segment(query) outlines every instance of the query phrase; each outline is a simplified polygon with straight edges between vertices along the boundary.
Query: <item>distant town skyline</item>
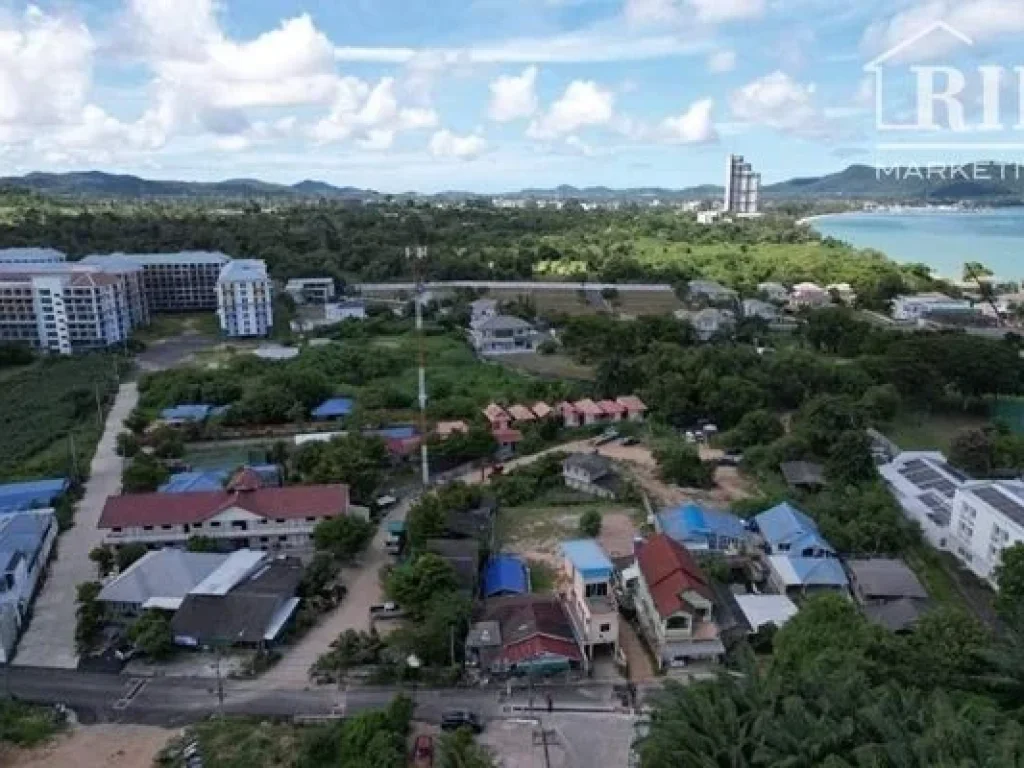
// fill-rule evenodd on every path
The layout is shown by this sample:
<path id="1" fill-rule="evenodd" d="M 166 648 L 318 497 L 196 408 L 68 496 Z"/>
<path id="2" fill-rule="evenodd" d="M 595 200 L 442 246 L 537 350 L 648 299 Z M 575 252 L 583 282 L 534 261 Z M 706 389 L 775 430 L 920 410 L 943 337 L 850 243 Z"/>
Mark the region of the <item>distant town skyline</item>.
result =
<path id="1" fill-rule="evenodd" d="M 720 182 L 723 158 L 736 153 L 753 160 L 767 184 L 798 176 L 832 173 L 855 161 L 871 164 L 946 162 L 1013 156 L 1016 143 L 1014 84 L 1001 79 L 1006 129 L 985 134 L 985 146 L 942 133 L 943 148 L 893 156 L 885 126 L 905 120 L 916 99 L 910 65 L 954 67 L 965 74 L 962 99 L 969 107 L 981 85 L 976 74 L 981 64 L 1012 73 L 1024 26 L 1018 0 L 866 0 L 851 6 L 824 0 L 444 0 L 428 4 L 389 0 L 309 5 L 261 0 L 11 0 L 0 15 L 0 151 L 7 173 L 96 169 L 160 179 L 210 180 L 249 177 L 290 184 L 307 178 L 392 192 L 464 189 L 487 193 L 562 184 L 683 187 Z M 927 131 L 898 138 L 921 141 Z"/>

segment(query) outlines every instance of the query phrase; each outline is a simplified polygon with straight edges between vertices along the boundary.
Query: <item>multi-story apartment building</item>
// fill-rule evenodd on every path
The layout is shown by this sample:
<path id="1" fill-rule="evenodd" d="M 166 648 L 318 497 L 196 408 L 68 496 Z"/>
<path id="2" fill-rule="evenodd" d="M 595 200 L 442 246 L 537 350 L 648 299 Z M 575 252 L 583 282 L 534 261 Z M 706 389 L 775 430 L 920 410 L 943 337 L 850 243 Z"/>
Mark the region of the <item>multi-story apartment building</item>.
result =
<path id="1" fill-rule="evenodd" d="M 723 211 L 728 214 L 732 214 L 740 216 L 754 216 L 758 214 L 760 198 L 761 175 L 754 172 L 750 163 L 746 162 L 742 156 L 736 155 L 730 155 L 727 162 L 727 168 Z"/>
<path id="2" fill-rule="evenodd" d="M 105 268 L 95 266 L 48 262 L 35 263 L 0 264 L 0 343 L 24 343 L 36 349 L 63 354 L 112 346 L 126 342 L 133 328 L 148 323 L 149 314 L 141 284 L 141 270 L 136 267 L 111 265 Z"/>
<path id="3" fill-rule="evenodd" d="M 221 270 L 217 285 L 217 311 L 222 331 L 230 337 L 266 336 L 273 326 L 272 287 L 265 264 L 262 260 L 242 259 L 229 262 Z"/>
<path id="4" fill-rule="evenodd" d="M 995 571 L 1000 563 L 1003 550 L 1018 543 L 1024 543 L 1024 483 L 1017 481 L 973 481 L 961 486 L 957 491 L 952 503 L 953 513 L 950 528 L 950 548 L 968 569 L 997 588 Z"/>
<path id="5" fill-rule="evenodd" d="M 614 595 L 613 582 L 614 566 L 596 540 L 590 539 L 563 542 L 563 570 L 570 587 L 566 600 L 570 616 L 588 656 L 592 661 L 595 649 L 604 648 L 613 651 L 617 650 L 619 637 L 618 608 Z"/>
<path id="6" fill-rule="evenodd" d="M 65 254 L 52 248 L 23 247 L 21 248 L 12 248 L 0 249 L 0 264 L 25 264 L 60 263 L 66 260 Z"/>
<path id="7" fill-rule="evenodd" d="M 150 310 L 155 313 L 168 312 L 212 311 L 218 307 L 218 281 L 222 268 L 232 260 L 224 254 L 217 252 L 181 252 L 179 253 L 91 255 L 83 259 L 83 263 L 103 266 L 116 265 L 133 265 L 142 269 L 144 286 Z"/>

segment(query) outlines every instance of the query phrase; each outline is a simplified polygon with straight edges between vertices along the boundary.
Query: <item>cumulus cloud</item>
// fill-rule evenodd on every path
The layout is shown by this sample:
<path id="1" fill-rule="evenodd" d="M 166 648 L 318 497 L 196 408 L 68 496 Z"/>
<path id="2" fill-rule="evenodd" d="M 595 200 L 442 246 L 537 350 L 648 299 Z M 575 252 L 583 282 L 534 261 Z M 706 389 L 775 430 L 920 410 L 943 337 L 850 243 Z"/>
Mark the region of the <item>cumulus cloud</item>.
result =
<path id="1" fill-rule="evenodd" d="M 389 77 L 383 78 L 373 87 L 358 79 L 349 77 L 342 80 L 329 114 L 315 124 L 310 133 L 315 140 L 325 143 L 353 138 L 360 140 L 364 147 L 377 149 L 386 148 L 394 137 L 394 132 L 430 128 L 438 123 L 437 114 L 432 109 L 416 107 L 401 107 L 395 93 L 395 79 Z"/>
<path id="2" fill-rule="evenodd" d="M 702 144 L 717 141 L 718 135 L 712 117 L 714 102 L 710 99 L 702 99 L 692 104 L 686 112 L 677 116 L 666 118 L 660 125 L 662 139 L 670 143 L 685 144 Z"/>
<path id="3" fill-rule="evenodd" d="M 713 53 L 708 57 L 707 66 L 710 73 L 724 73 L 729 72 L 735 69 L 737 64 L 737 56 L 735 52 L 731 50 L 721 50 Z"/>
<path id="4" fill-rule="evenodd" d="M 667 23 L 675 24 L 693 20 L 707 24 L 715 24 L 755 18 L 762 16 L 767 8 L 766 0 L 627 0 L 624 10 L 626 20 L 636 24 L 647 25 Z"/>
<path id="5" fill-rule="evenodd" d="M 470 160 L 479 157 L 487 148 L 487 140 L 478 134 L 469 134 L 461 137 L 446 129 L 434 133 L 431 138 L 429 144 L 430 153 L 435 157 L 442 158 L 451 158 L 463 160 Z"/>
<path id="6" fill-rule="evenodd" d="M 507 122 L 532 116 L 537 111 L 538 101 L 536 92 L 537 66 L 526 67 L 519 76 L 500 76 L 489 84 L 490 98 L 488 115 L 491 120 L 497 122 Z"/>
<path id="7" fill-rule="evenodd" d="M 750 124 L 761 125 L 786 132 L 805 134 L 818 134 L 824 131 L 824 114 L 815 104 L 816 88 L 814 84 L 801 84 L 781 71 L 776 71 L 744 86 L 733 93 L 730 102 L 733 114 L 737 119 Z"/>
<path id="8" fill-rule="evenodd" d="M 614 119 L 614 94 L 591 80 L 574 80 L 569 84 L 561 97 L 555 101 L 547 111 L 531 122 L 527 130 L 527 136 L 537 139 L 551 139 L 571 134 L 584 127 L 607 125 Z"/>

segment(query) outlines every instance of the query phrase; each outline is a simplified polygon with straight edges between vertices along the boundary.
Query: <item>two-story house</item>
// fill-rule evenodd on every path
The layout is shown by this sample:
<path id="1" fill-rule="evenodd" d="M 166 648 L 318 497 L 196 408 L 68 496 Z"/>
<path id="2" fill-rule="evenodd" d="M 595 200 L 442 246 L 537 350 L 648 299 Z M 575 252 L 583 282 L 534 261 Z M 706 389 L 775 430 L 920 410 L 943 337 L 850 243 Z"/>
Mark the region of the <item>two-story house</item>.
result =
<path id="1" fill-rule="evenodd" d="M 756 516 L 755 525 L 762 538 L 768 561 L 770 583 L 777 592 L 793 597 L 804 596 L 824 591 L 832 591 L 848 596 L 848 580 L 834 549 L 820 533 L 815 522 L 803 512 L 788 503 L 782 503 Z"/>
<path id="2" fill-rule="evenodd" d="M 620 484 L 620 479 L 610 460 L 596 453 L 588 454 L 578 453 L 568 456 L 563 463 L 563 478 L 565 485 L 569 488 L 604 499 L 612 500 L 616 498 Z"/>
<path id="3" fill-rule="evenodd" d="M 496 315 L 471 326 L 470 339 L 477 352 L 482 355 L 493 355 L 534 352 L 539 344 L 540 335 L 531 324 L 517 317 L 504 315 Z"/>
<path id="4" fill-rule="evenodd" d="M 658 534 L 637 545 L 635 570 L 637 575 L 634 591 L 638 619 L 642 633 L 663 668 L 683 666 L 692 661 L 718 661 L 725 652 L 714 617 L 713 591 L 710 583 L 689 551 L 682 545 L 663 534 Z"/>
<path id="5" fill-rule="evenodd" d="M 498 302 L 493 299 L 480 298 L 470 303 L 470 327 L 474 328 L 498 315 Z"/>
<path id="6" fill-rule="evenodd" d="M 588 656 L 592 660 L 596 650 L 606 649 L 614 652 L 618 646 L 618 608 L 614 597 L 613 586 L 614 568 L 612 562 L 595 539 L 567 541 L 562 544 L 563 570 L 570 587 L 566 600 L 570 616 Z"/>
<path id="7" fill-rule="evenodd" d="M 105 534 L 105 542 L 115 546 L 139 542 L 152 549 L 167 546 L 184 546 L 190 537 L 199 536 L 214 539 L 223 549 L 306 550 L 311 546 L 313 531 L 319 522 L 341 515 L 354 515 L 368 520 L 368 509 L 351 504 L 347 485 L 296 486 L 279 488 L 263 487 L 247 473 L 242 473 L 224 490 L 178 494 L 162 493 L 131 494 L 107 498 L 98 526 Z"/>

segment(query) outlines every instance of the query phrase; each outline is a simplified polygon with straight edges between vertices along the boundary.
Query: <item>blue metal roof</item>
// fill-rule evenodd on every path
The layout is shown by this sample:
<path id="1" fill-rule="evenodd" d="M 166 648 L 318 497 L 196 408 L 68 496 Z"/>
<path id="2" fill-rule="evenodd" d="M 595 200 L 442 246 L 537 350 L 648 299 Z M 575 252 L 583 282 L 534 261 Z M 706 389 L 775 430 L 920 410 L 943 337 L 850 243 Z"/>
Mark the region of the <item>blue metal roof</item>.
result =
<path id="1" fill-rule="evenodd" d="M 161 419 L 168 421 L 186 421 L 197 422 L 204 421 L 214 410 L 214 406 L 203 404 L 180 404 L 161 411 Z"/>
<path id="2" fill-rule="evenodd" d="M 312 418 L 334 418 L 348 415 L 353 411 L 354 403 L 351 398 L 337 397 L 325 401 L 312 411 Z"/>
<path id="3" fill-rule="evenodd" d="M 68 478 L 52 478 L 50 479 L 11 483 L 0 485 L 0 513 L 8 513 L 28 510 L 35 508 L 44 508 L 52 506 L 54 499 L 67 490 L 69 483 Z"/>
<path id="4" fill-rule="evenodd" d="M 838 559 L 832 558 L 797 558 L 788 558 L 796 575 L 804 586 L 848 586 L 848 579 Z"/>
<path id="5" fill-rule="evenodd" d="M 212 470 L 210 471 L 201 471 L 185 472 L 172 475 L 169 480 L 158 488 L 158 492 L 175 494 L 181 493 L 223 490 L 229 472 L 225 470 Z"/>
<path id="6" fill-rule="evenodd" d="M 486 564 L 483 579 L 483 598 L 505 595 L 526 594 L 529 590 L 527 571 L 524 563 L 520 558 L 510 555 L 499 554 L 491 557 Z"/>
<path id="7" fill-rule="evenodd" d="M 788 503 L 782 503 L 756 516 L 755 520 L 759 530 L 764 538 L 775 551 L 780 545 L 788 545 L 790 551 L 798 552 L 810 547 L 831 550 L 831 546 L 821 535 L 815 522 L 803 512 Z"/>
<path id="8" fill-rule="evenodd" d="M 54 519 L 53 514 L 29 513 L 16 513 L 0 519 L 0 572 L 15 561 L 16 556 L 20 555 L 30 561 L 39 550 Z"/>
<path id="9" fill-rule="evenodd" d="M 712 536 L 738 539 L 743 537 L 746 530 L 741 520 L 734 515 L 716 510 L 706 509 L 695 503 L 690 503 L 678 508 L 662 512 L 658 516 L 662 530 L 670 537 L 679 541 L 687 541 Z"/>
<path id="10" fill-rule="evenodd" d="M 405 439 L 413 437 L 417 434 L 415 426 L 407 425 L 400 425 L 396 426 L 392 426 L 376 429 L 364 430 L 364 435 L 377 436 L 386 439 Z"/>
<path id="11" fill-rule="evenodd" d="M 564 555 L 585 578 L 600 579 L 610 578 L 613 570 L 613 565 L 605 552 L 594 539 L 585 539 L 565 542 L 561 545 Z"/>

